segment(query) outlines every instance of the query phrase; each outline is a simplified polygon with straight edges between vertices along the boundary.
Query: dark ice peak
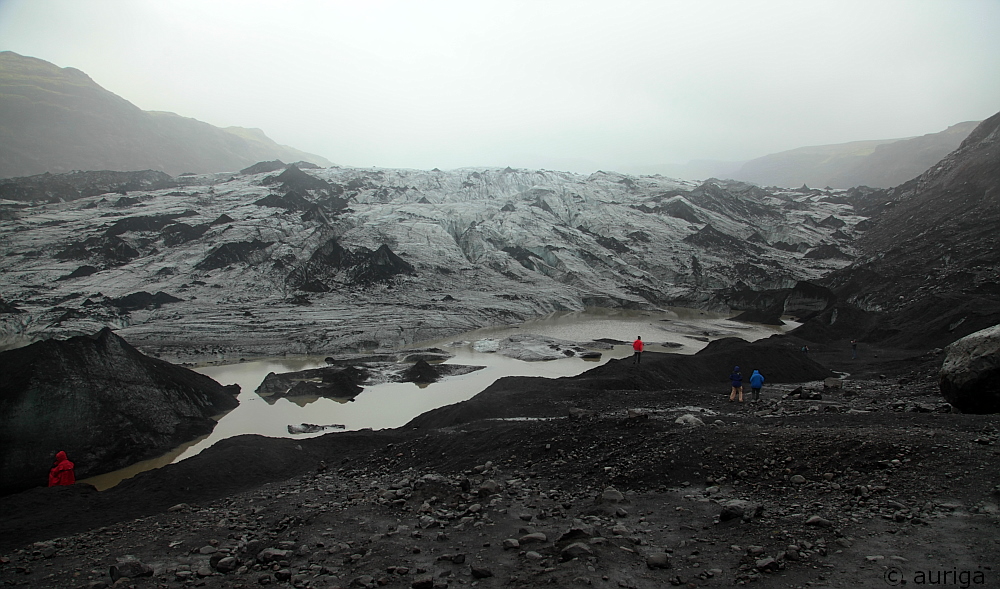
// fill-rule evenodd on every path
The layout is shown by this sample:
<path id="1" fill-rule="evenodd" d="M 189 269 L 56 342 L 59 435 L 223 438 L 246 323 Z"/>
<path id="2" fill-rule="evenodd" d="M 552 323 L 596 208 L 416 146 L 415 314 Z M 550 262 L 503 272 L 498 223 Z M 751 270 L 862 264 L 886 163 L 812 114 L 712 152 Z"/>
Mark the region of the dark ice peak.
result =
<path id="1" fill-rule="evenodd" d="M 284 196 L 276 194 L 271 194 L 260 199 L 254 202 L 255 205 L 262 206 L 285 209 L 291 211 L 308 211 L 316 205 L 307 198 L 305 191 L 298 191 L 293 189 L 288 191 Z"/>
<path id="2" fill-rule="evenodd" d="M 263 179 L 262 185 L 270 185 L 279 184 L 285 193 L 292 192 L 303 193 L 310 190 L 325 191 L 323 192 L 332 193 L 333 189 L 330 184 L 323 180 L 304 172 L 294 165 L 290 165 L 280 174 Z"/>
<path id="3" fill-rule="evenodd" d="M 743 182 L 709 179 L 685 195 L 690 202 L 699 207 L 734 218 L 751 219 L 779 219 L 782 215 L 775 205 L 766 202 L 771 193 L 759 187 Z"/>
<path id="4" fill-rule="evenodd" d="M 105 231 L 105 235 L 110 236 L 115 236 L 130 232 L 153 231 L 159 231 L 168 224 L 179 218 L 193 216 L 198 214 L 192 210 L 188 210 L 183 212 L 149 216 L 144 216 L 126 217 L 119 219 L 114 223 Z"/>
<path id="5" fill-rule="evenodd" d="M 176 302 L 180 302 L 183 300 L 160 291 L 155 294 L 151 294 L 144 291 L 140 291 L 115 299 L 109 299 L 109 304 L 125 311 L 158 308 L 165 304 Z"/>
<path id="6" fill-rule="evenodd" d="M 201 270 L 210 270 L 222 268 L 241 262 L 254 265 L 264 260 L 263 251 L 275 242 L 255 240 L 250 241 L 225 243 L 212 250 L 195 268 Z"/>
<path id="7" fill-rule="evenodd" d="M 360 285 L 387 282 L 399 275 L 413 275 L 417 273 L 414 267 L 394 253 L 387 245 L 383 244 L 379 249 L 372 253 L 353 268 L 350 273 L 352 283 Z"/>
<path id="8" fill-rule="evenodd" d="M 239 171 L 239 173 L 243 175 L 249 175 L 273 172 L 286 167 L 286 165 L 280 160 L 272 160 L 270 161 L 266 161 L 258 162 Z"/>
<path id="9" fill-rule="evenodd" d="M 94 236 L 83 241 L 73 243 L 54 255 L 57 260 L 75 260 L 98 259 L 111 266 L 123 265 L 140 256 L 139 252 L 126 241 L 117 236 Z"/>
<path id="10" fill-rule="evenodd" d="M 733 253 L 743 254 L 749 251 L 759 253 L 763 250 L 758 246 L 751 243 L 747 243 L 742 240 L 724 233 L 716 229 L 711 225 L 707 225 L 696 233 L 683 239 L 684 242 L 700 247 L 711 250 L 726 250 Z"/>

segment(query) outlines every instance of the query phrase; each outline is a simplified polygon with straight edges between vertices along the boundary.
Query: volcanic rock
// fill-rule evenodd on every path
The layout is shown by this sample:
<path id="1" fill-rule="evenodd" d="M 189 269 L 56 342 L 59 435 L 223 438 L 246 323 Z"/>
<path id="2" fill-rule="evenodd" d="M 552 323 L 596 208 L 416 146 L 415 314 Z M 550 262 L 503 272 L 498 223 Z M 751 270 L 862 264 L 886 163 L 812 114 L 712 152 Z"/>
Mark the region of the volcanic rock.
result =
<path id="1" fill-rule="evenodd" d="M 852 256 L 846 254 L 834 245 L 829 244 L 825 244 L 810 250 L 803 255 L 807 258 L 824 259 L 852 259 Z"/>
<path id="2" fill-rule="evenodd" d="M 140 561 L 133 556 L 128 555 L 118 559 L 115 565 L 110 566 L 110 575 L 112 582 L 116 582 L 122 578 L 126 578 L 133 579 L 143 577 L 151 577 L 154 573 L 154 569 L 149 565 Z"/>
<path id="3" fill-rule="evenodd" d="M 753 309 L 745 311 L 737 316 L 732 318 L 732 320 L 769 325 L 784 325 L 784 323 L 780 318 L 784 312 L 784 305 L 780 303 L 762 310 Z"/>
<path id="4" fill-rule="evenodd" d="M 744 500 L 733 500 L 726 503 L 721 510 L 719 517 L 720 521 L 727 521 L 735 519 L 742 519 L 752 509 L 750 503 Z"/>
<path id="5" fill-rule="evenodd" d="M 364 390 L 361 385 L 370 377 L 367 369 L 351 366 L 330 366 L 320 368 L 279 374 L 270 372 L 258 387 L 255 392 L 269 403 L 273 403 L 280 398 L 312 395 L 336 399 L 351 400 Z"/>
<path id="6" fill-rule="evenodd" d="M 280 160 L 273 160 L 271 161 L 262 161 L 242 169 L 239 173 L 247 175 L 273 172 L 286 167 L 286 165 Z"/>
<path id="7" fill-rule="evenodd" d="M 0 198 L 19 201 L 30 201 L 39 200 L 51 202 L 68 201 L 107 193 L 168 188 L 177 185 L 170 176 L 162 172 L 150 170 L 135 172 L 106 171 L 78 171 L 62 174 L 43 173 L 39 175 L 7 179 L 0 182 Z"/>
<path id="8" fill-rule="evenodd" d="M 129 311 L 141 309 L 156 308 L 169 303 L 179 302 L 182 300 L 162 292 L 158 292 L 154 295 L 144 291 L 130 294 L 120 298 L 109 300 L 109 304 L 125 311 Z"/>
<path id="9" fill-rule="evenodd" d="M 307 211 L 316 206 L 301 193 L 292 189 L 283 196 L 275 194 L 271 194 L 254 202 L 255 205 L 277 208 L 293 211 Z"/>
<path id="10" fill-rule="evenodd" d="M 109 265 L 122 265 L 139 256 L 140 252 L 126 241 L 117 236 L 93 236 L 81 242 L 70 243 L 65 249 L 57 253 L 53 257 L 60 260 L 81 260 L 93 258 L 100 260 Z"/>
<path id="11" fill-rule="evenodd" d="M 105 235 L 110 236 L 115 236 L 124 234 L 129 232 L 152 231 L 158 231 L 178 218 L 196 215 L 194 211 L 189 210 L 181 213 L 176 213 L 152 216 L 147 216 L 127 217 L 120 219 L 114 223 L 105 231 Z"/>
<path id="12" fill-rule="evenodd" d="M 192 241 L 201 237 L 207 232 L 211 225 L 206 223 L 193 226 L 183 223 L 174 223 L 164 227 L 161 231 L 165 246 L 171 247 Z"/>
<path id="13" fill-rule="evenodd" d="M 855 206 L 873 215 L 871 229 L 857 238 L 862 256 L 848 268 L 834 272 L 821 282 L 837 294 L 839 304 L 814 319 L 827 325 L 826 335 L 911 348 L 940 347 L 981 329 L 1000 323 L 1000 279 L 996 272 L 1000 259 L 993 230 L 1000 222 L 1000 117 L 1000 112 L 979 124 L 956 150 L 920 176 L 893 189 L 869 194 Z"/>
<path id="14" fill-rule="evenodd" d="M 423 359 L 421 359 L 403 373 L 402 379 L 404 382 L 425 383 L 432 383 L 440 379 L 441 375 L 436 369 Z"/>
<path id="15" fill-rule="evenodd" d="M 416 273 L 414 267 L 394 253 L 387 245 L 383 244 L 379 249 L 369 255 L 353 268 L 350 273 L 352 283 L 358 285 L 365 285 L 382 282 L 386 282 L 399 275 L 412 275 Z"/>
<path id="16" fill-rule="evenodd" d="M 1000 324 L 963 337 L 947 347 L 947 354 L 939 374 L 940 389 L 944 399 L 963 412 L 972 413 L 1000 413 Z"/>
<path id="17" fill-rule="evenodd" d="M 12 314 L 16 314 L 23 313 L 23 311 L 15 306 L 15 305 L 7 302 L 0 298 L 0 313 Z"/>
<path id="18" fill-rule="evenodd" d="M 263 256 L 263 251 L 274 243 L 255 239 L 248 242 L 239 242 L 225 243 L 212 250 L 205 258 L 194 267 L 200 270 L 210 270 L 222 268 L 241 262 L 253 264 L 258 262 Z"/>
<path id="19" fill-rule="evenodd" d="M 0 353 L 0 365 L 6 366 L 6 376 L 0 387 L 0 493 L 9 493 L 45 484 L 48 467 L 56 451 L 65 450 L 76 465 L 77 479 L 114 470 L 140 460 L 156 456 L 214 428 L 212 416 L 237 407 L 238 385 L 224 387 L 204 375 L 143 355 L 107 328 L 94 335 L 38 342 L 25 347 Z"/>
<path id="20" fill-rule="evenodd" d="M 691 414 L 686 414 L 676 418 L 675 423 L 682 425 L 693 426 L 703 426 L 704 422 L 699 418 Z"/>
<path id="21" fill-rule="evenodd" d="M 281 174 L 268 178 L 263 181 L 263 185 L 281 184 L 282 189 L 287 192 L 296 192 L 301 194 L 308 190 L 315 190 L 332 191 L 330 184 L 325 181 L 315 177 L 302 171 L 293 164 L 287 167 Z"/>

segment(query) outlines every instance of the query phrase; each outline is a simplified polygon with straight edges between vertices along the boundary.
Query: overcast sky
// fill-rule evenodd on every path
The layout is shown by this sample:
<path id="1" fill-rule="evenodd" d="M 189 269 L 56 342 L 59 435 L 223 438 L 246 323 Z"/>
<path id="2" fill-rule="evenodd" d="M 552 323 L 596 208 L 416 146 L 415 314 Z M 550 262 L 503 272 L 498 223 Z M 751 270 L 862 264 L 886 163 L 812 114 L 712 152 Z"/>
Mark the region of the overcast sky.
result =
<path id="1" fill-rule="evenodd" d="M 959 122 L 986 118 L 1000 109 L 1000 0 L 670 1 L 503 1 L 23 0 L 0 0 L 0 48 L 84 71 L 100 85 L 146 110 L 166 110 L 221 126 L 259 127 L 277 142 L 321 155 L 340 165 L 447 169 L 465 166 L 511 166 L 592 172 L 598 169 L 630 171 L 696 159 L 743 160 L 795 147 L 929 134 Z"/>

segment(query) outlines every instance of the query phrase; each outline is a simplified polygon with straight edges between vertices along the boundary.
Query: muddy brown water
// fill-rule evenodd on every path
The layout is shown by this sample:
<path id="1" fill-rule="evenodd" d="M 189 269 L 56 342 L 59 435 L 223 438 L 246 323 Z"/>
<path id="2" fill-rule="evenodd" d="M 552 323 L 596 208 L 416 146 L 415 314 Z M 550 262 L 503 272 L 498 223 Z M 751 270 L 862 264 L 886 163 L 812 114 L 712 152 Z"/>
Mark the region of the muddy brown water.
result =
<path id="1" fill-rule="evenodd" d="M 440 347 L 456 355 L 445 363 L 480 366 L 485 368 L 466 375 L 447 378 L 433 384 L 391 383 L 368 386 L 351 402 L 311 396 L 277 399 L 271 404 L 254 392 L 267 374 L 298 371 L 327 365 L 322 357 L 283 357 L 227 365 L 205 366 L 194 369 L 225 385 L 240 384 L 239 407 L 221 417 L 211 434 L 192 441 L 161 456 L 83 481 L 103 490 L 137 474 L 194 456 L 222 439 L 243 434 L 254 434 L 271 437 L 313 437 L 336 431 L 396 428 L 429 410 L 469 399 L 500 378 L 507 376 L 529 376 L 555 378 L 577 375 L 615 358 L 632 355 L 631 344 L 616 345 L 612 350 L 601 350 L 601 359 L 585 360 L 577 357 L 537 362 L 528 362 L 492 353 L 475 351 L 475 342 L 491 339 L 498 340 L 517 334 L 531 334 L 583 343 L 603 339 L 629 342 L 642 335 L 647 350 L 694 354 L 715 339 L 734 336 L 751 341 L 787 331 L 798 325 L 791 323 L 778 327 L 730 321 L 726 315 L 693 309 L 673 308 L 663 312 L 599 309 L 576 312 L 561 312 L 515 326 L 487 328 L 445 338 L 417 343 L 412 348 Z M 335 426 L 328 430 L 314 433 L 290 434 L 287 426 L 301 424 Z"/>

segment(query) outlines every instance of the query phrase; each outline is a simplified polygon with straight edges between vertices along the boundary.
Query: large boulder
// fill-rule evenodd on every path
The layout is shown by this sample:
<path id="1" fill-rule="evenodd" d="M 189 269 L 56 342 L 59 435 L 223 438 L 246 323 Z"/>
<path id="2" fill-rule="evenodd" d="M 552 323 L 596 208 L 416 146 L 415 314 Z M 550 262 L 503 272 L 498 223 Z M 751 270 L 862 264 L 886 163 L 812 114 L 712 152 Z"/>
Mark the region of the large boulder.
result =
<path id="1" fill-rule="evenodd" d="M 1000 413 L 1000 324 L 971 334 L 951 344 L 947 349 L 947 355 L 940 372 L 940 390 L 945 399 L 955 407 L 964 412 L 981 414 L 990 413 Z"/>
<path id="2" fill-rule="evenodd" d="M 197 437 L 211 432 L 216 423 L 214 416 L 237 407 L 238 385 L 224 387 L 205 375 L 142 354 L 107 328 L 93 335 L 37 342 L 25 347 L 0 353 L 0 366 L 4 366 L 4 378 L 0 380 L 0 495 L 47 484 L 47 472 L 57 451 L 65 450 L 76 466 L 77 480 L 110 471 L 157 456 Z"/>

